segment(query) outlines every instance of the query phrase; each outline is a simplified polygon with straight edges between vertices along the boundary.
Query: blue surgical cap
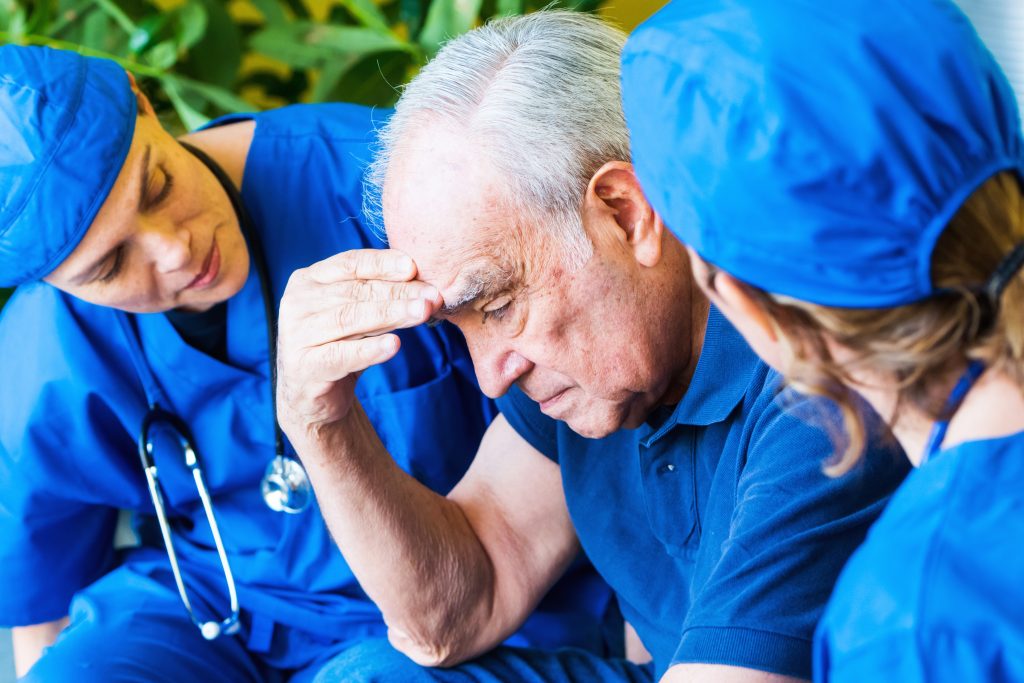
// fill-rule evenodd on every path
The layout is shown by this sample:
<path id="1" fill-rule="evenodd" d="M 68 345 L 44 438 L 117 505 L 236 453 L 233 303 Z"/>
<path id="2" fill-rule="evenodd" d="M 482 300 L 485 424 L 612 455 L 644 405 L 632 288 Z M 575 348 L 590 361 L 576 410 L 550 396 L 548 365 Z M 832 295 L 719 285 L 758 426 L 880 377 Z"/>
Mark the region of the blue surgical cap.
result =
<path id="1" fill-rule="evenodd" d="M 962 13 L 946 0 L 676 0 L 640 27 L 630 38 L 623 54 L 623 95 L 636 171 L 648 197 L 668 226 L 707 261 L 762 289 L 819 304 L 841 307 L 887 307 L 913 302 L 937 291 L 930 278 L 931 253 L 942 230 L 964 201 L 989 177 L 1008 168 L 1024 173 L 1024 147 L 1016 101 L 1007 80 Z"/>
<path id="2" fill-rule="evenodd" d="M 129 150 L 135 127 L 136 103 L 125 70 L 112 62 L 47 47 L 0 46 L 0 254 L 0 286 L 10 286 L 41 278 L 58 266 L 78 245 L 113 186 Z"/>

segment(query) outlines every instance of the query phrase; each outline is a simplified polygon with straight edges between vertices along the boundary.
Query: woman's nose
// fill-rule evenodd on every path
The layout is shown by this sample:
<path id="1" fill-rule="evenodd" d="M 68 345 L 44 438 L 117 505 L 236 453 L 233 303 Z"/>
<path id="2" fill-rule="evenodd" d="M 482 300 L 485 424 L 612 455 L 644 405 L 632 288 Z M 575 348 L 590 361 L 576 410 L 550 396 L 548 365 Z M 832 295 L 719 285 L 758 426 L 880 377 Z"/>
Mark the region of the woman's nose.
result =
<path id="1" fill-rule="evenodd" d="M 153 218 L 145 221 L 140 232 L 139 238 L 149 259 L 160 273 L 168 273 L 175 272 L 188 267 L 192 260 L 191 233 L 186 228 L 180 227 L 172 221 L 158 218 Z"/>

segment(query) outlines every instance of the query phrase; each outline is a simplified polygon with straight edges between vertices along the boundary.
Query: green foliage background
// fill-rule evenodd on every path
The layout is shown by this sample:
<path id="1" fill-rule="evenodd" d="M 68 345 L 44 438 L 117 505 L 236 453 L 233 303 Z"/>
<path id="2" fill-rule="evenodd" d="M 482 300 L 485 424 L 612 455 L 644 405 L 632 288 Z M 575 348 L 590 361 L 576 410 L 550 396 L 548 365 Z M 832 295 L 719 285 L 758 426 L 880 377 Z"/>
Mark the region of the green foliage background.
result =
<path id="1" fill-rule="evenodd" d="M 387 107 L 397 99 L 396 86 L 408 81 L 448 37 L 454 37 L 495 16 L 523 14 L 547 6 L 594 12 L 603 0 L 286 0 L 0 0 L 0 43 L 41 44 L 114 59 L 134 74 L 169 130 L 179 133 L 194 129 L 217 115 L 268 108 L 296 102 L 346 101 Z M 0 307 L 11 292 L 0 290 Z"/>

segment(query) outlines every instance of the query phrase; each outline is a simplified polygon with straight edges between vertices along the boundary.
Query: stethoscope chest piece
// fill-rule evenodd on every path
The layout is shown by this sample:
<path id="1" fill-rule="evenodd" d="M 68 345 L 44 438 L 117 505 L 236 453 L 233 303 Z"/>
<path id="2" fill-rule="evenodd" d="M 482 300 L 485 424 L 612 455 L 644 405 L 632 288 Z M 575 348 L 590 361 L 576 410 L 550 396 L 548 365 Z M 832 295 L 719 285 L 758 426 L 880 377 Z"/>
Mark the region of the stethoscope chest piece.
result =
<path id="1" fill-rule="evenodd" d="M 304 511 L 310 504 L 313 494 L 307 474 L 301 464 L 291 457 L 278 455 L 268 464 L 261 482 L 261 491 L 264 502 L 272 511 L 294 514 Z"/>

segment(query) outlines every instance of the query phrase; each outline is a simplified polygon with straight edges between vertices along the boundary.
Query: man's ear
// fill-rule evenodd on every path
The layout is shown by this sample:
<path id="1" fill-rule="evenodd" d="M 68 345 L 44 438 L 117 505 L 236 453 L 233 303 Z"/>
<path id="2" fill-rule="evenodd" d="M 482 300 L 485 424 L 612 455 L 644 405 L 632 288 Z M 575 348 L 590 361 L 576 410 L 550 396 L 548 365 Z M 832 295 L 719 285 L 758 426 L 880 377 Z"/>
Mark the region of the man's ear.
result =
<path id="1" fill-rule="evenodd" d="M 595 237 L 593 231 L 609 231 L 626 244 L 632 250 L 637 261 L 647 267 L 654 267 L 661 260 L 664 225 L 646 199 L 631 163 L 620 161 L 607 162 L 591 178 L 584 199 L 583 220 L 588 231 Z"/>
<path id="2" fill-rule="evenodd" d="M 137 102 L 138 112 L 143 115 L 156 116 L 154 108 L 146 95 L 142 92 L 137 83 L 134 76 L 131 72 L 126 71 L 130 84 L 131 89 L 135 95 Z"/>

